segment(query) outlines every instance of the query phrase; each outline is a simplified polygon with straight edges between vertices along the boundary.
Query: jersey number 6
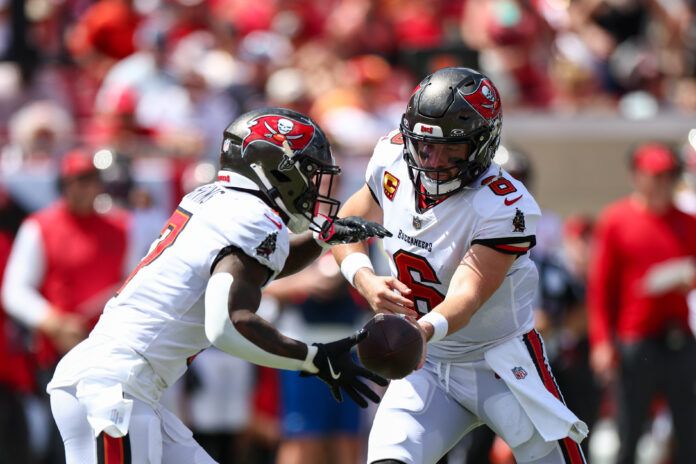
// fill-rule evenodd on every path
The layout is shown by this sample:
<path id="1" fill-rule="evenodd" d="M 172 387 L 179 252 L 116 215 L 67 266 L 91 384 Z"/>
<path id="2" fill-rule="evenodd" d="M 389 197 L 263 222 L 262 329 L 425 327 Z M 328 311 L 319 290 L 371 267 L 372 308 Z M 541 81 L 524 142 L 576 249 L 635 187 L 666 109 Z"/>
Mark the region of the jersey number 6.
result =
<path id="1" fill-rule="evenodd" d="M 428 284 L 441 284 L 435 272 L 431 265 L 424 257 L 410 253 L 404 250 L 399 250 L 392 256 L 397 269 L 397 279 L 409 287 L 412 291 L 414 302 L 417 310 L 421 315 L 427 313 L 444 300 L 444 295 Z M 414 273 L 418 274 L 418 280 L 414 280 Z M 425 311 L 420 310 L 425 304 Z"/>

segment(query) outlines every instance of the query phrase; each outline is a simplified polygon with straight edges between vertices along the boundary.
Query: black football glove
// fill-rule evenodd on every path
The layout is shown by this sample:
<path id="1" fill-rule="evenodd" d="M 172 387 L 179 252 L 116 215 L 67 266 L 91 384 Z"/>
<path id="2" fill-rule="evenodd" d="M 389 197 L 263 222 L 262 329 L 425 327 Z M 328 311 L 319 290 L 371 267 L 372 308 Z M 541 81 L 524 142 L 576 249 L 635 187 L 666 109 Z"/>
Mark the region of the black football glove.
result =
<path id="1" fill-rule="evenodd" d="M 381 225 L 377 223 L 369 221 L 357 216 L 350 216 L 343 218 L 339 218 L 332 222 L 329 220 L 325 221 L 319 234 L 319 239 L 329 245 L 333 245 L 350 243 L 363 241 L 371 237 L 385 238 L 393 235 Z"/>
<path id="2" fill-rule="evenodd" d="M 360 376 L 370 380 L 381 386 L 386 386 L 389 381 L 354 363 L 351 354 L 351 348 L 367 336 L 367 331 L 360 330 L 352 336 L 328 343 L 313 343 L 319 349 L 313 361 L 318 370 L 317 374 L 302 371 L 301 376 L 308 376 L 315 375 L 326 383 L 337 402 L 343 401 L 341 388 L 362 408 L 366 408 L 368 404 L 365 398 L 375 403 L 380 402 L 380 397 L 358 378 Z"/>

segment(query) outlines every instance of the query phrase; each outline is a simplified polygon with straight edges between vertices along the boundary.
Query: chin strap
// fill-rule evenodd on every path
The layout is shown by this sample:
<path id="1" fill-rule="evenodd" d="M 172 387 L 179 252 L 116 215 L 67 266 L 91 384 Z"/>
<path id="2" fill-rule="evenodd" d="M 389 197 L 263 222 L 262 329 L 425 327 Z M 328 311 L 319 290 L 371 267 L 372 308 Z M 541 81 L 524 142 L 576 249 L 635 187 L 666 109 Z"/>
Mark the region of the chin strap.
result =
<path id="1" fill-rule="evenodd" d="M 422 172 L 419 173 L 420 182 L 423 187 L 429 194 L 438 195 L 444 195 L 449 193 L 460 188 L 462 184 L 461 178 L 455 178 L 449 181 L 443 183 L 439 183 L 436 181 L 429 178 Z"/>

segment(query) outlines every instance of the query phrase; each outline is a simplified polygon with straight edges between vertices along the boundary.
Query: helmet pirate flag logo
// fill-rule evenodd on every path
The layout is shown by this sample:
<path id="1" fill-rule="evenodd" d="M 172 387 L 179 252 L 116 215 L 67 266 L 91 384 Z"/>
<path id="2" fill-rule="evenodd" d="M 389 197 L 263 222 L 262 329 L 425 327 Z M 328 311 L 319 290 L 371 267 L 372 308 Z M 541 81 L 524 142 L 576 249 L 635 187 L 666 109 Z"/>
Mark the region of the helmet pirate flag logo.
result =
<path id="1" fill-rule="evenodd" d="M 248 124 L 249 133 L 244 139 L 242 145 L 242 154 L 246 150 L 249 145 L 253 143 L 268 143 L 281 148 L 289 159 L 284 161 L 290 161 L 293 156 L 295 151 L 301 150 L 308 146 L 315 134 L 315 129 L 312 124 L 308 124 L 286 117 L 274 115 L 262 116 L 252 120 Z"/>
<path id="2" fill-rule="evenodd" d="M 480 84 L 476 90 L 469 94 L 463 94 L 461 87 L 458 90 L 467 103 L 483 117 L 489 120 L 494 118 L 500 113 L 501 103 L 498 91 L 489 79 L 486 78 L 481 80 Z"/>

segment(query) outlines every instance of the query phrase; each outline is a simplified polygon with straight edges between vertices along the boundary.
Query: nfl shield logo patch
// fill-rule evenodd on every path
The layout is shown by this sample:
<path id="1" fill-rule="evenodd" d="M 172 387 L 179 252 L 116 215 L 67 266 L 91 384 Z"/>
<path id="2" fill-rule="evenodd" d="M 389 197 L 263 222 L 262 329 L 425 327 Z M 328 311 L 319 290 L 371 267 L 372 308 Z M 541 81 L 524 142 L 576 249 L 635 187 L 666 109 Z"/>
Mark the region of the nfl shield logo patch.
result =
<path id="1" fill-rule="evenodd" d="M 526 370 L 523 368 L 518 366 L 511 369 L 511 370 L 514 375 L 516 379 L 521 380 L 525 378 L 528 374 Z"/>

